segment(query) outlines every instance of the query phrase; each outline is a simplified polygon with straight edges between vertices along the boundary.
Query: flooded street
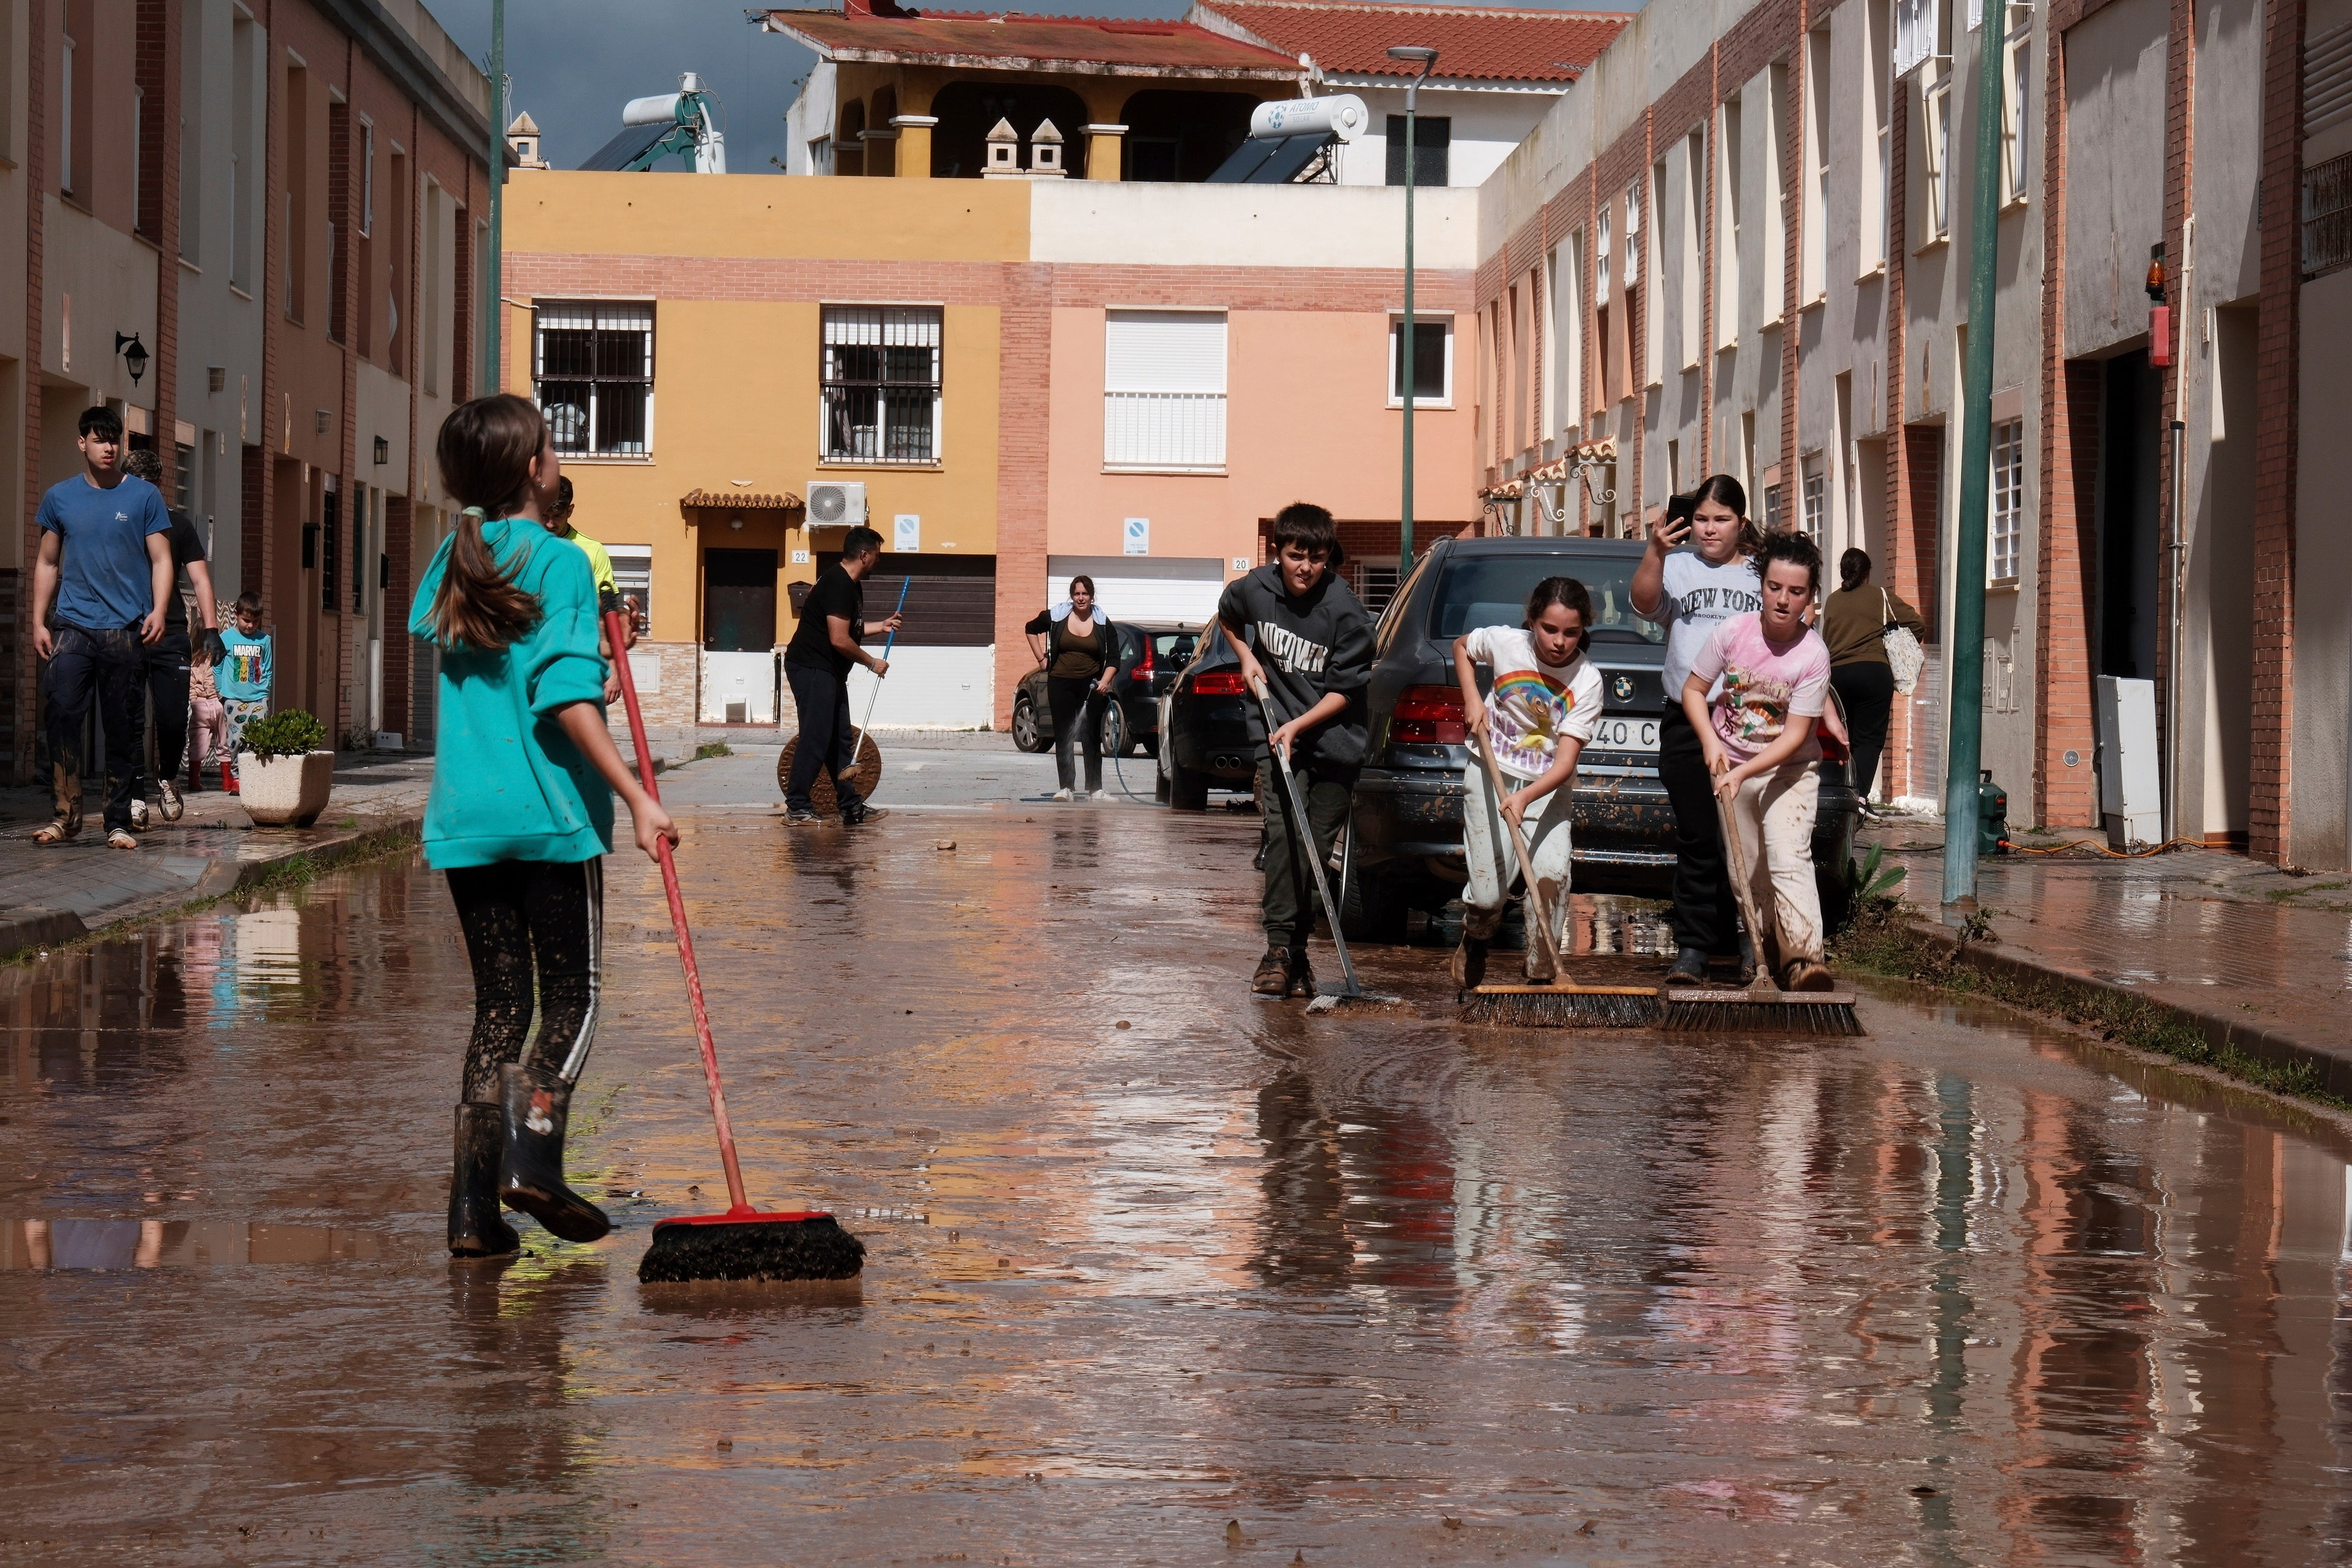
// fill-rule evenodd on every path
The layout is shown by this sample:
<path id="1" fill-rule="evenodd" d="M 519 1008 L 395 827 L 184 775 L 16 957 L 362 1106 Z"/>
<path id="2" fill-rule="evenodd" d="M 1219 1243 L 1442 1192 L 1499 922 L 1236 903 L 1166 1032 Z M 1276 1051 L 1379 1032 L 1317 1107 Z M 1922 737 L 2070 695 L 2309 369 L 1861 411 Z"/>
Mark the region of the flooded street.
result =
<path id="1" fill-rule="evenodd" d="M 530 1226 L 512 1265 L 452 1265 L 442 1247 L 449 1131 L 472 990 L 446 891 L 420 864 L 393 863 L 0 973 L 0 1331 L 10 1360 L 0 1394 L 0 1557 L 37 1562 L 1270 1563 L 2330 1563 L 2352 1560 L 2352 1146 L 2328 1124 L 1948 1002 L 1868 993 L 1863 1038 L 1819 1042 L 1462 1028 L 1434 947 L 1372 950 L 1365 971 L 1413 1009 L 1318 1019 L 1245 994 L 1259 941 L 1249 816 L 1017 805 L 789 833 L 766 811 L 684 808 L 681 865 L 751 1194 L 762 1207 L 830 1206 L 870 1247 L 860 1284 L 760 1290 L 640 1288 L 635 1269 L 656 1218 L 725 1207 L 703 1088 L 657 874 L 635 855 L 608 861 L 607 1011 L 574 1108 L 573 1180 L 613 1212 L 611 1237 L 572 1247 Z"/>

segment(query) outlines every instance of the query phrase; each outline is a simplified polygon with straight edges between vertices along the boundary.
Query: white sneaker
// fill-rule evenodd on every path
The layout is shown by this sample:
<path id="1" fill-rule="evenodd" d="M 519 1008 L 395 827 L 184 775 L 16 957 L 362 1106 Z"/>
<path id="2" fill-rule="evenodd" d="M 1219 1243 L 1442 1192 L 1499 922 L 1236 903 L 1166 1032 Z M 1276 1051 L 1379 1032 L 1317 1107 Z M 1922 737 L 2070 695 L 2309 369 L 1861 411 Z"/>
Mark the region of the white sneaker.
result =
<path id="1" fill-rule="evenodd" d="M 1067 787 L 1057 790 L 1053 798 L 1055 802 L 1070 803 L 1074 798 L 1073 791 Z"/>
<path id="2" fill-rule="evenodd" d="M 146 802 L 141 798 L 134 798 L 131 803 L 131 827 L 135 831 L 146 831 L 150 826 L 149 813 Z"/>

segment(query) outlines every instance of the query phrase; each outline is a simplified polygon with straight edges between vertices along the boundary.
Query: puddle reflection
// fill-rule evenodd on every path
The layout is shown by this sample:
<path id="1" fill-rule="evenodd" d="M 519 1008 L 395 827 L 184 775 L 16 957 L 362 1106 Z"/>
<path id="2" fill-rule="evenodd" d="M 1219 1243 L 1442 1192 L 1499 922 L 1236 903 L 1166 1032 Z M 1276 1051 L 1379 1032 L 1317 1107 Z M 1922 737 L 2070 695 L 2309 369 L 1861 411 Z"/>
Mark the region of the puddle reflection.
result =
<path id="1" fill-rule="evenodd" d="M 296 1265 L 378 1259 L 378 1237 L 365 1230 L 259 1223 L 149 1220 L 130 1221 L 26 1218 L 0 1222 L 0 1270 L 100 1270 L 243 1265 Z"/>

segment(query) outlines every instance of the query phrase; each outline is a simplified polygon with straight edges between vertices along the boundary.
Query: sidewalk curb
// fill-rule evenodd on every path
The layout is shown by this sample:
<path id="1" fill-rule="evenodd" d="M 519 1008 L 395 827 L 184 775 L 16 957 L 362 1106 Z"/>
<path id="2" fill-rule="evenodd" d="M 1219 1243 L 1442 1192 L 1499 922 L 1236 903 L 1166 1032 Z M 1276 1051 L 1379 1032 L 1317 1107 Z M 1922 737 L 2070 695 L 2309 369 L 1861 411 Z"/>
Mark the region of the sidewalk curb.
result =
<path id="1" fill-rule="evenodd" d="M 1926 943 L 1951 956 L 1954 962 L 1986 974 L 2017 982 L 2055 987 L 2084 996 L 2102 994 L 2123 997 L 2170 1015 L 2199 1032 L 2215 1050 L 2228 1048 L 2280 1068 L 2308 1068 L 2327 1094 L 2352 1100 L 2352 1054 L 2338 1054 L 2276 1031 L 2252 1026 L 2224 1016 L 2169 1002 L 2138 988 L 2110 982 L 2042 960 L 2019 957 L 1980 942 L 1960 943 L 1956 933 L 1932 917 L 1912 912 L 1905 917 L 1912 931 Z"/>
<path id="2" fill-rule="evenodd" d="M 293 861 L 312 860 L 320 870 L 420 839 L 424 812 L 420 806 L 362 818 L 355 827 L 283 845 L 268 853 L 246 859 L 216 858 L 184 894 L 161 908 L 129 908 L 120 914 L 104 910 L 88 920 L 73 911 L 28 907 L 0 912 L 0 963 L 11 962 L 34 950 L 57 946 L 106 931 L 121 924 L 174 916 L 197 905 L 230 896 L 268 881 Z"/>

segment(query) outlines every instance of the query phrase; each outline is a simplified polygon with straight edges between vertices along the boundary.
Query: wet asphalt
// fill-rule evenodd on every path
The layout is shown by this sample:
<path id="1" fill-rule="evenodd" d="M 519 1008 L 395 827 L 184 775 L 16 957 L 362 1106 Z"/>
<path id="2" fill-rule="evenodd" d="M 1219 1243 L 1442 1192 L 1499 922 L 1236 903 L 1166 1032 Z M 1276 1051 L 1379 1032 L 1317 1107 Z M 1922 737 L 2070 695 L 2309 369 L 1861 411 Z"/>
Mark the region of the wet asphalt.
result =
<path id="1" fill-rule="evenodd" d="M 688 830 L 680 859 L 751 1194 L 762 1207 L 829 1206 L 871 1249 L 856 1286 L 677 1289 L 639 1287 L 634 1269 L 656 1218 L 726 1206 L 659 879 L 639 857 L 608 863 L 608 1011 L 574 1110 L 573 1178 L 614 1214 L 610 1238 L 573 1247 L 535 1230 L 509 1265 L 452 1265 L 441 1247 L 448 1136 L 471 987 L 446 894 L 421 864 L 391 863 L 0 972 L 0 1558 L 22 1562 L 1224 1563 L 2338 1563 L 2352 1554 L 2352 1146 L 2332 1124 L 1988 1011 L 1868 987 L 1862 1038 L 1817 1042 L 1462 1027 L 1433 945 L 1366 952 L 1366 977 L 1409 1005 L 1328 1019 L 1255 999 L 1254 816 L 1049 803 L 1051 760 L 942 751 L 885 785 L 901 809 L 870 831 L 784 828 L 760 756 L 695 764 L 667 781 Z"/>

